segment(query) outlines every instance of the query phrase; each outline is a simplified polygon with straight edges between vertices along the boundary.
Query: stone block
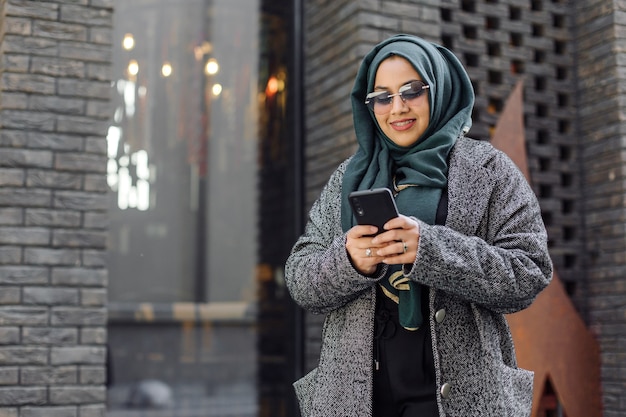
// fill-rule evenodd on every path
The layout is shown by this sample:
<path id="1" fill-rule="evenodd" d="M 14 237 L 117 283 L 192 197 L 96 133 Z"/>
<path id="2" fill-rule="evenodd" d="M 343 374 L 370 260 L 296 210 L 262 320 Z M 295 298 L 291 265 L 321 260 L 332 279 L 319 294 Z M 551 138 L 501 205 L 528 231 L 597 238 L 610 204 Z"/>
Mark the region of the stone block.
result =
<path id="1" fill-rule="evenodd" d="M 62 191 L 54 193 L 53 203 L 53 207 L 59 209 L 66 209 L 86 211 L 92 210 L 99 211 L 105 211 L 107 208 L 108 198 L 106 194 L 97 194 L 86 192 Z"/>
<path id="2" fill-rule="evenodd" d="M 80 294 L 80 302 L 82 306 L 97 307 L 107 306 L 107 293 L 106 289 L 94 289 L 88 288 L 86 289 L 81 289 Z"/>
<path id="3" fill-rule="evenodd" d="M 64 285 L 90 287 L 102 287 L 106 286 L 108 278 L 108 271 L 103 268 L 77 268 L 55 267 L 52 271 L 51 280 L 54 285 Z M 0 266 L 0 284 L 1 282 L 1 273 L 2 269 Z"/>
<path id="4" fill-rule="evenodd" d="M 81 213 L 77 211 L 28 208 L 26 210 L 26 226 L 37 226 L 60 227 L 76 227 L 80 226 L 81 220 Z"/>
<path id="5" fill-rule="evenodd" d="M 46 365 L 48 358 L 48 348 L 40 347 L 14 346 L 0 346 L 0 365 Z M 9 402 L 2 403 L 1 400 L 0 404 L 12 404 Z M 3 398 L 0 392 L 0 399 Z"/>
<path id="6" fill-rule="evenodd" d="M 44 406 L 42 407 L 22 407 L 20 417 L 81 417 L 78 413 L 77 407 L 71 406 Z"/>
<path id="7" fill-rule="evenodd" d="M 50 230 L 45 228 L 31 227 L 8 227 L 0 227 L 0 244 L 23 245 L 47 245 L 50 241 Z"/>
<path id="8" fill-rule="evenodd" d="M 107 321 L 107 313 L 106 308 L 97 308 L 93 307 L 89 308 L 84 307 L 80 308 L 64 307 L 53 307 L 50 316 L 51 324 L 57 326 L 70 326 L 74 325 L 79 326 L 87 326 L 104 325 Z"/>
<path id="9" fill-rule="evenodd" d="M 26 263 L 33 265 L 61 266 L 72 265 L 80 265 L 80 251 L 76 249 L 62 249 L 40 248 L 26 248 L 24 251 L 24 258 Z"/>
<path id="10" fill-rule="evenodd" d="M 23 169 L 15 168 L 0 168 L 0 184 L 5 187 L 11 186 L 15 187 L 24 185 L 25 172 Z"/>
<path id="11" fill-rule="evenodd" d="M 20 304 L 21 300 L 21 287 L 13 287 L 3 286 L 0 290 L 0 305 L 13 305 Z M 0 343 L 4 342 L 0 338 Z"/>
<path id="12" fill-rule="evenodd" d="M 19 344 L 20 340 L 20 327 L 0 327 L 0 344 L 10 345 L 14 345 Z"/>
<path id="13" fill-rule="evenodd" d="M 105 231 L 83 230 L 72 230 L 62 229 L 53 231 L 52 245 L 55 247 L 82 248 L 105 248 L 107 238 L 107 234 Z"/>
<path id="14" fill-rule="evenodd" d="M 80 330 L 80 344 L 89 344 L 104 345 L 107 340 L 107 327 L 82 327 Z"/>
<path id="15" fill-rule="evenodd" d="M 106 171 L 106 163 L 104 158 L 102 155 L 81 153 L 68 152 L 66 153 L 59 153 L 55 162 L 55 168 L 61 170 L 78 171 L 82 173 L 85 172 L 96 172 L 104 174 Z"/>
<path id="16" fill-rule="evenodd" d="M 103 366 L 79 366 L 79 382 L 82 384 L 92 385 L 105 384 L 106 382 L 106 368 Z"/>
<path id="17" fill-rule="evenodd" d="M 36 36 L 49 39 L 64 40 L 70 40 L 78 42 L 86 42 L 87 40 L 89 28 L 84 23 L 92 23 L 88 21 L 82 21 L 78 23 L 70 23 L 55 21 L 50 21 L 38 20 L 33 22 L 32 31 L 33 36 Z"/>
<path id="18" fill-rule="evenodd" d="M 53 156 L 52 152 L 44 150 L 36 150 L 12 148 L 10 149 L 3 149 L 0 155 L 0 166 L 9 167 L 48 168 L 52 167 Z"/>
<path id="19" fill-rule="evenodd" d="M 19 385 L 19 367 L 0 367 L 0 385 Z M 2 416 L 1 410 L 0 412 L 0 416 Z"/>
<path id="20" fill-rule="evenodd" d="M 81 189 L 83 178 L 82 174 L 44 170 L 29 170 L 26 182 L 26 187 L 39 188 L 66 189 L 77 190 Z"/>
<path id="21" fill-rule="evenodd" d="M 97 386 L 53 386 L 49 387 L 49 400 L 50 404 L 57 404 L 61 405 L 66 404 L 84 404 L 103 403 L 106 399 L 106 388 L 103 386 Z"/>
<path id="22" fill-rule="evenodd" d="M 21 368 L 21 381 L 22 385 L 65 385 L 76 384 L 78 381 L 78 374 L 76 366 L 60 366 L 56 367 L 48 366 L 35 367 L 29 366 L 25 366 Z"/>
<path id="23" fill-rule="evenodd" d="M 9 225 L 9 226 L 13 225 L 22 224 L 24 216 L 23 215 L 23 210 L 19 208 L 9 207 L 0 207 L 0 225 Z"/>
<path id="24" fill-rule="evenodd" d="M 79 301 L 79 290 L 74 288 L 37 287 L 24 287 L 23 292 L 23 303 L 26 305 L 77 305 Z"/>
<path id="25" fill-rule="evenodd" d="M 46 149 L 54 151 L 80 151 L 83 147 L 84 141 L 83 137 L 69 134 L 48 133 L 34 132 L 29 133 L 27 144 L 29 148 L 42 149 Z"/>
<path id="26" fill-rule="evenodd" d="M 0 265 L 0 284 L 10 284 L 29 285 L 44 284 L 48 282 L 48 268 L 28 266 L 8 266 Z"/>
<path id="27" fill-rule="evenodd" d="M 47 392 L 45 387 L 27 387 L 14 386 L 10 387 L 0 387 L 0 405 L 31 405 L 42 404 L 46 402 L 46 396 Z"/>
<path id="28" fill-rule="evenodd" d="M 79 330 L 74 327 L 33 327 L 25 326 L 22 330 L 22 343 L 25 345 L 52 345 L 56 346 L 71 345 L 76 345 L 78 342 L 78 338 Z"/>

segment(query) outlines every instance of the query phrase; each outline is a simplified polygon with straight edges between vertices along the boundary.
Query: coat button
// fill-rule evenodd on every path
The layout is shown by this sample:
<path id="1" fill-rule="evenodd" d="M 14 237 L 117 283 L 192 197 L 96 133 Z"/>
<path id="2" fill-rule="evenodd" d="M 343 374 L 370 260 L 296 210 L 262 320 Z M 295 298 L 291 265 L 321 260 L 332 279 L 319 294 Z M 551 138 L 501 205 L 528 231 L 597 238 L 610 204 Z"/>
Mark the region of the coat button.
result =
<path id="1" fill-rule="evenodd" d="M 437 323 L 442 323 L 445 318 L 446 314 L 446 310 L 444 309 L 439 309 L 435 314 L 435 319 Z"/>
<path id="2" fill-rule="evenodd" d="M 441 386 L 440 390 L 441 396 L 445 399 L 447 399 L 449 396 L 451 390 L 451 386 L 449 383 L 445 383 Z"/>

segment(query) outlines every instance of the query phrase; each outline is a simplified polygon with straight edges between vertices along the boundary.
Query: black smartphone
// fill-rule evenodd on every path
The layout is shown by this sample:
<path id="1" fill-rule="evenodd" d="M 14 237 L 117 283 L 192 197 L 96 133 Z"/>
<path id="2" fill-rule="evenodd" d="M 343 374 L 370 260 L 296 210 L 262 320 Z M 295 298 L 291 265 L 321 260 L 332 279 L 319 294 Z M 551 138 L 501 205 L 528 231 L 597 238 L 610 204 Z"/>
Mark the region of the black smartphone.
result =
<path id="1" fill-rule="evenodd" d="M 391 191 L 387 188 L 376 188 L 371 190 L 354 191 L 349 194 L 349 201 L 354 215 L 359 225 L 373 225 L 378 227 L 378 234 L 384 231 L 383 226 L 386 222 L 393 218 L 398 217 L 398 211 Z"/>

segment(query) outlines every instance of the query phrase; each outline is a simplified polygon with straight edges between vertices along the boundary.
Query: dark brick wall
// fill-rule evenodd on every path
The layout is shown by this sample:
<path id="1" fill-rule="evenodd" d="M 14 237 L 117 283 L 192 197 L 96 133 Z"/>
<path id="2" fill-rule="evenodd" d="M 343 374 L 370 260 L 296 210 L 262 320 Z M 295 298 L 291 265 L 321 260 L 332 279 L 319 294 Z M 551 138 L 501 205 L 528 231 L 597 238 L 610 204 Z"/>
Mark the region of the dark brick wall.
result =
<path id="1" fill-rule="evenodd" d="M 106 301 L 107 272 L 105 265 L 106 228 L 106 150 L 105 137 L 108 119 L 112 1 L 32 1 L 0 0 L 0 324 L 0 415 L 13 417 L 58 415 L 82 417 L 103 416 L 105 411 Z"/>
<path id="2" fill-rule="evenodd" d="M 557 271 L 575 300 L 579 301 L 579 291 L 584 285 L 582 246 L 582 216 L 579 203 L 580 196 L 578 154 L 578 139 L 575 133 L 575 74 L 573 68 L 573 50 L 571 40 L 571 16 L 567 1 L 537 0 L 523 2 L 499 0 L 483 1 L 474 0 L 454 1 L 448 0 L 441 3 L 442 31 L 443 44 L 455 52 L 465 65 L 473 82 L 477 98 L 470 136 L 484 140 L 489 139 L 505 103 L 517 81 L 524 81 L 524 115 L 528 159 L 532 186 L 541 204 L 543 217 L 548 231 L 550 251 Z M 579 306 L 582 312 L 582 301 Z"/>
<path id="3" fill-rule="evenodd" d="M 626 21 L 624 15 L 626 4 L 622 1 L 597 0 L 580 3 L 576 2 L 574 31 L 578 62 L 576 70 L 579 107 L 580 148 L 582 169 L 582 205 L 585 211 L 586 241 L 584 252 L 588 259 L 586 272 L 589 283 L 586 294 L 589 311 L 589 324 L 597 335 L 601 350 L 602 381 L 605 417 L 616 417 L 626 415 L 626 321 L 625 307 L 626 293 L 625 187 L 624 164 L 624 78 L 625 70 L 624 49 Z"/>

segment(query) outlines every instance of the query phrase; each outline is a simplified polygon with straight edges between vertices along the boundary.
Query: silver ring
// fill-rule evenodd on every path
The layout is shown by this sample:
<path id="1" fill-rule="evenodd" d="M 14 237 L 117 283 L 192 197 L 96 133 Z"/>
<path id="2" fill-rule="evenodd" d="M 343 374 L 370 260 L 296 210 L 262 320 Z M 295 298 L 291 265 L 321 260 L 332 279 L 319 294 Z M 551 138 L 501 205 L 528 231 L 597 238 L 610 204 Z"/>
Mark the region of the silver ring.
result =
<path id="1" fill-rule="evenodd" d="M 365 253 L 367 257 L 371 257 L 372 256 L 372 252 L 370 248 L 367 248 L 365 251 Z"/>
<path id="2" fill-rule="evenodd" d="M 408 248 L 407 245 L 407 243 L 403 241 L 403 253 L 406 253 Z"/>

